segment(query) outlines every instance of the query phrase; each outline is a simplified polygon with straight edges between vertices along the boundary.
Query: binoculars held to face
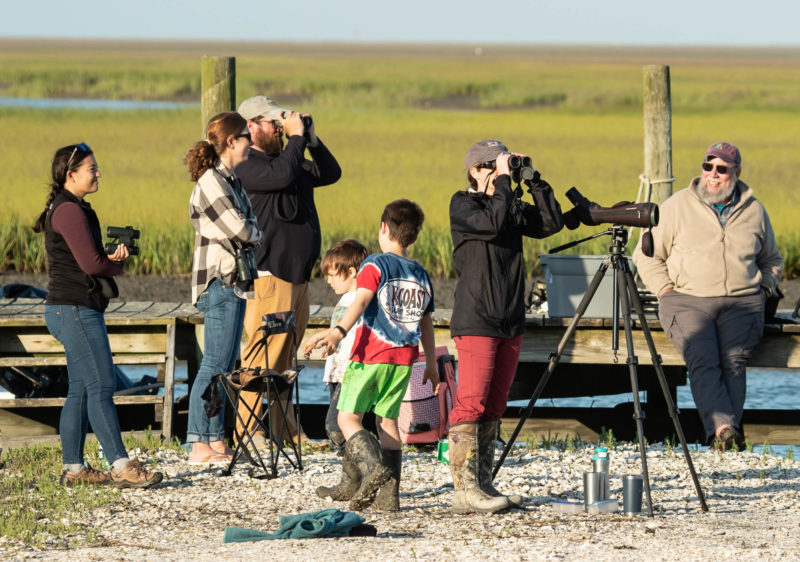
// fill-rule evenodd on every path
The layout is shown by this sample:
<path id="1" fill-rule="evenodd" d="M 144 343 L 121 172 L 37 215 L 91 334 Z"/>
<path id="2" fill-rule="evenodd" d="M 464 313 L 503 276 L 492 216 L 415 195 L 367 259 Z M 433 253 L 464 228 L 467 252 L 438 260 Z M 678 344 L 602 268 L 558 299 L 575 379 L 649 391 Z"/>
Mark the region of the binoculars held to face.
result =
<path id="1" fill-rule="evenodd" d="M 510 176 L 513 182 L 518 184 L 525 180 L 530 181 L 534 179 L 535 171 L 532 165 L 532 159 L 528 156 L 509 155 L 508 164 L 510 171 Z M 497 166 L 496 160 L 492 160 L 479 165 L 486 168 L 494 170 Z"/>
<path id="2" fill-rule="evenodd" d="M 120 227 L 109 226 L 107 229 L 107 236 L 118 242 L 110 242 L 105 245 L 105 250 L 106 254 L 113 254 L 116 250 L 119 244 L 124 244 L 128 249 L 131 256 L 139 255 L 139 247 L 135 245 L 135 240 L 140 238 L 140 231 L 133 228 L 132 226 Z"/>

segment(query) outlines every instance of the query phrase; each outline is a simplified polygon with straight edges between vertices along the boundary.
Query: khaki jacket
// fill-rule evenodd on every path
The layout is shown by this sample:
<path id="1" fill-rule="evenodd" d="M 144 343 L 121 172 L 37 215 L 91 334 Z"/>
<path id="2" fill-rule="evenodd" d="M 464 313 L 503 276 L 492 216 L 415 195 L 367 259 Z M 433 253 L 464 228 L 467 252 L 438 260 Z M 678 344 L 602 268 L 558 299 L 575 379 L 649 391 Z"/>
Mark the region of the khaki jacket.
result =
<path id="1" fill-rule="evenodd" d="M 657 295 L 668 286 L 682 293 L 700 297 L 739 296 L 757 293 L 762 287 L 770 295 L 777 287 L 782 271 L 782 258 L 777 247 L 773 230 L 765 209 L 745 183 L 739 180 L 736 185 L 741 197 L 723 228 L 715 212 L 697 194 L 695 189 L 699 181 L 699 177 L 692 179 L 690 186 L 674 194 L 660 206 L 660 223 L 653 230 L 654 255 L 650 259 L 641 252 L 641 240 L 634 251 L 633 259 L 639 274 L 649 290 Z"/>

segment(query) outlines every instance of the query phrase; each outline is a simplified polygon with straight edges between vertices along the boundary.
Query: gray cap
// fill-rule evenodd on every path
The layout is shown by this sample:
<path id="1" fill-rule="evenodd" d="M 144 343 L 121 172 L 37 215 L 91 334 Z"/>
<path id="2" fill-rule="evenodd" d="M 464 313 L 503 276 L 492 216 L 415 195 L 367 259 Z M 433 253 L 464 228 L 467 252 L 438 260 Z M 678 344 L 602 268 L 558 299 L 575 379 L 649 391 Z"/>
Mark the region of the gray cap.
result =
<path id="1" fill-rule="evenodd" d="M 486 139 L 478 142 L 471 146 L 467 152 L 465 158 L 465 167 L 468 169 L 480 163 L 493 161 L 501 154 L 510 152 L 502 142 L 495 140 L 490 140 Z"/>
<path id="2" fill-rule="evenodd" d="M 277 105 L 272 99 L 262 95 L 256 95 L 245 100 L 238 106 L 238 113 L 247 120 L 252 120 L 261 116 L 271 119 L 275 119 L 283 115 L 282 113 L 291 111 Z"/>

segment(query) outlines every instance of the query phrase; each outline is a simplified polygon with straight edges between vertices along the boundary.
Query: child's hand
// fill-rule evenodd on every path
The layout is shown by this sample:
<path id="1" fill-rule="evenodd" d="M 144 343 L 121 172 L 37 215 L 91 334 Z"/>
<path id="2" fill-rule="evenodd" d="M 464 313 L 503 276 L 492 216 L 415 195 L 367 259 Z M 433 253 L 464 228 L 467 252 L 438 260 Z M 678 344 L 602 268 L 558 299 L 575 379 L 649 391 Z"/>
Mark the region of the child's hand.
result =
<path id="1" fill-rule="evenodd" d="M 438 371 L 436 364 L 431 365 L 426 365 L 426 368 L 424 372 L 422 383 L 423 387 L 427 382 L 430 382 L 434 391 L 434 395 L 438 395 L 440 381 Z"/>
<path id="2" fill-rule="evenodd" d="M 336 351 L 338 345 L 342 338 L 341 333 L 335 329 L 330 329 L 318 333 L 311 337 L 309 341 L 305 344 L 303 349 L 304 355 L 309 356 L 312 350 L 323 348 L 321 356 L 324 358 L 332 354 Z"/>

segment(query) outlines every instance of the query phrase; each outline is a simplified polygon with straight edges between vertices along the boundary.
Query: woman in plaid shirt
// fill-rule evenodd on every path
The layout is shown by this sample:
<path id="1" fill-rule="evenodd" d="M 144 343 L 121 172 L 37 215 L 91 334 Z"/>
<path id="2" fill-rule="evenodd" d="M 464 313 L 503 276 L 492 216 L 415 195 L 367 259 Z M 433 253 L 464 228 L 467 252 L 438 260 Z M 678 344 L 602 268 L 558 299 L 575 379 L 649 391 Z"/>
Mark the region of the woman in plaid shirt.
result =
<path id="1" fill-rule="evenodd" d="M 192 299 L 196 307 L 204 313 L 204 355 L 190 394 L 187 442 L 194 444 L 189 459 L 190 464 L 226 464 L 232 460 L 232 451 L 224 445 L 224 410 L 210 419 L 205 414 L 201 397 L 214 374 L 232 370 L 239 353 L 247 293 L 252 290 L 252 281 L 239 280 L 234 255 L 237 248 L 248 248 L 261 242 L 262 232 L 256 222 L 249 200 L 233 170 L 246 156 L 252 143 L 245 121 L 237 112 L 225 112 L 212 117 L 206 129 L 206 139 L 196 142 L 184 159 L 193 181 L 197 182 L 190 197 L 189 216 L 196 232 L 192 279 Z"/>

